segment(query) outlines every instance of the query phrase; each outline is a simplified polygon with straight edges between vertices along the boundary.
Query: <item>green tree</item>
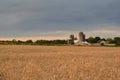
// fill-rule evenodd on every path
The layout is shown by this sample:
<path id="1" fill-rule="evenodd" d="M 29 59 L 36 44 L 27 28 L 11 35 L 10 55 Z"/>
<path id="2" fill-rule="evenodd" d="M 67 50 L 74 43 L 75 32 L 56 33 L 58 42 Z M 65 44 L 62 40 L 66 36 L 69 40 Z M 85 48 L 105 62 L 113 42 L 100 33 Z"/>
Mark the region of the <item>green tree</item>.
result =
<path id="1" fill-rule="evenodd" d="M 94 43 L 96 43 L 100 41 L 102 39 L 99 37 L 95 37 L 94 39 Z"/>
<path id="2" fill-rule="evenodd" d="M 95 39 L 93 37 L 89 37 L 89 38 L 85 40 L 90 43 L 95 43 Z"/>
<path id="3" fill-rule="evenodd" d="M 28 40 L 24 42 L 27 44 L 32 44 L 34 42 L 32 40 Z"/>
<path id="4" fill-rule="evenodd" d="M 19 40 L 18 39 L 17 44 L 25 44 L 25 42 L 20 40 Z"/>
<path id="5" fill-rule="evenodd" d="M 115 37 L 114 40 L 116 44 L 116 45 L 120 45 L 120 37 Z"/>
<path id="6" fill-rule="evenodd" d="M 112 43 L 113 41 L 113 39 L 112 38 L 108 38 L 106 39 L 107 43 Z"/>
<path id="7" fill-rule="evenodd" d="M 11 40 L 13 41 L 8 41 L 9 44 L 17 44 L 17 40 L 15 39 Z"/>

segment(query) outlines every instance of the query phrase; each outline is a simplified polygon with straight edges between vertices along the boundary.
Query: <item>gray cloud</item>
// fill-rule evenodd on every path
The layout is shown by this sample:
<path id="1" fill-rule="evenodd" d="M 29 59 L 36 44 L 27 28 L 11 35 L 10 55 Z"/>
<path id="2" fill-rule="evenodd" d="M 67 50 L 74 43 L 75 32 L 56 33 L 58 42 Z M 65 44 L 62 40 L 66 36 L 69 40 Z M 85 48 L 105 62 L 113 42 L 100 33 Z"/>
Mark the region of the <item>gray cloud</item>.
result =
<path id="1" fill-rule="evenodd" d="M 33 36 L 38 35 L 42 36 L 42 34 L 38 34 L 36 33 L 43 32 L 48 32 L 57 31 L 61 31 L 61 30 L 70 32 L 73 31 L 73 32 L 81 30 L 84 31 L 88 32 L 89 31 L 97 31 L 104 28 L 104 29 L 109 30 L 113 29 L 116 30 L 120 30 L 120 9 L 119 11 L 120 5 L 119 6 L 120 1 L 118 0 L 73 0 L 30 0 L 4 0 L 0 1 L 0 36 L 4 37 L 4 36 L 8 37 L 13 36 Z M 102 26 L 104 25 L 110 25 L 108 26 Z M 30 33 L 33 32 L 37 34 Z"/>

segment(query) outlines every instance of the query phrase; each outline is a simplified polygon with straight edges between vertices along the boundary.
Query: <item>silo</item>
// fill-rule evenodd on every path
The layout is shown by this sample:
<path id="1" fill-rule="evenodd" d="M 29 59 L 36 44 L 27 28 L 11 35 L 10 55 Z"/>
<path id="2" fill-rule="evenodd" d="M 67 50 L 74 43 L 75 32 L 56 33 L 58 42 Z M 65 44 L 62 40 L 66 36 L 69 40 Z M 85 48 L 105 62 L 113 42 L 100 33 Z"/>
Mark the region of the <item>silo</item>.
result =
<path id="1" fill-rule="evenodd" d="M 80 43 L 85 42 L 85 34 L 83 32 L 79 32 L 79 41 Z"/>
<path id="2" fill-rule="evenodd" d="M 69 44 L 74 44 L 74 35 L 70 35 L 69 40 Z"/>

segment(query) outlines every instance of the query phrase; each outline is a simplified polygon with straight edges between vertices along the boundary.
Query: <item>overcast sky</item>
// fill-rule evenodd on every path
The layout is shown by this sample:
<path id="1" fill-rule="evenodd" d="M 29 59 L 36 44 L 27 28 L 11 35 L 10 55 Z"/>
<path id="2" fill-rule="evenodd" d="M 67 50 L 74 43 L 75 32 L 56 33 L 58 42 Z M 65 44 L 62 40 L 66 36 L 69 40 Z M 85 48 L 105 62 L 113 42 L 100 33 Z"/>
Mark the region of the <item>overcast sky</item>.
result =
<path id="1" fill-rule="evenodd" d="M 24 38 L 39 39 L 44 37 L 47 38 L 66 38 L 71 34 L 75 34 L 77 37 L 77 33 L 80 31 L 83 31 L 86 35 L 87 37 L 92 36 L 111 37 L 120 36 L 120 0 L 0 0 L 0 37 L 1 39 L 8 38 Z"/>

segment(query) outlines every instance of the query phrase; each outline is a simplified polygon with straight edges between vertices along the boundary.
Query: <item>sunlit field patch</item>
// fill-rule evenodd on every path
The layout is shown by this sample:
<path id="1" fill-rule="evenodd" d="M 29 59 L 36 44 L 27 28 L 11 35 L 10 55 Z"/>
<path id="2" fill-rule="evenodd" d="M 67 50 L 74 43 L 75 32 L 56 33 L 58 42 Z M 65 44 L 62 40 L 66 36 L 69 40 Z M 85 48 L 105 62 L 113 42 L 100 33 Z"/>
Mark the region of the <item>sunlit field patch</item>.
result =
<path id="1" fill-rule="evenodd" d="M 0 45 L 0 80 L 120 80 L 120 48 L 118 47 L 91 47 L 71 46 L 30 46 L 8 45 Z"/>

